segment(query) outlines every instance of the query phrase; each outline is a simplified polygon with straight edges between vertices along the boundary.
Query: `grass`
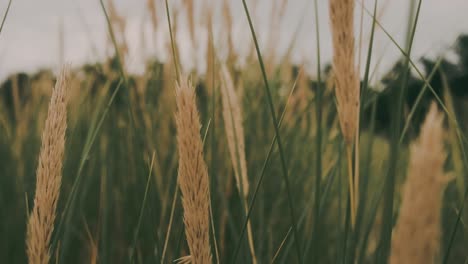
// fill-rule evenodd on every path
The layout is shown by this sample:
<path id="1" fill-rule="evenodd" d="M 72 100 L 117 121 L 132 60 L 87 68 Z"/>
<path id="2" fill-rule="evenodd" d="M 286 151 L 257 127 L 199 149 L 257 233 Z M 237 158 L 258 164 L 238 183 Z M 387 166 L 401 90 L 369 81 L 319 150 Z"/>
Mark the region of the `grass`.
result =
<path id="1" fill-rule="evenodd" d="M 201 124 L 200 135 L 209 178 L 209 208 L 203 216 L 209 220 L 209 249 L 213 263 L 287 263 L 386 263 L 391 253 L 392 233 L 399 212 L 410 154 L 409 147 L 415 136 L 427 98 L 436 102 L 448 123 L 444 128 L 448 135 L 446 172 L 454 172 L 456 180 L 449 183 L 441 202 L 441 235 L 436 263 L 460 263 L 466 260 L 466 214 L 464 209 L 467 193 L 466 126 L 460 112 L 466 104 L 451 93 L 450 72 L 445 72 L 443 55 L 437 59 L 432 70 L 425 73 L 410 57 L 418 25 L 418 16 L 424 1 L 413 2 L 414 16 L 408 16 L 408 44 L 400 45 L 380 22 L 377 13 L 381 1 L 372 3 L 372 9 L 356 3 L 371 24 L 369 35 L 367 50 L 357 50 L 355 54 L 364 54 L 364 70 L 361 82 L 358 133 L 353 153 L 348 156 L 339 121 L 332 74 L 325 70 L 328 62 L 322 61 L 323 44 L 320 19 L 319 5 L 329 4 L 315 0 L 305 15 L 315 17 L 307 32 L 316 44 L 317 70 L 313 78 L 300 66 L 290 64 L 290 55 L 302 31 L 296 30 L 286 55 L 276 62 L 267 55 L 274 54 L 257 34 L 256 19 L 250 12 L 250 1 L 238 0 L 251 40 L 235 40 L 230 22 L 220 28 L 234 41 L 252 41 L 252 51 L 244 66 L 240 67 L 234 61 L 238 54 L 230 54 L 228 61 L 223 60 L 217 31 L 207 24 L 208 44 L 213 50 L 206 58 L 210 71 L 203 75 L 191 74 Z M 76 65 L 72 72 L 70 97 L 62 182 L 50 252 L 52 261 L 62 263 L 170 263 L 192 253 L 186 233 L 183 203 L 178 183 L 180 148 L 177 142 L 175 85 L 186 73 L 178 54 L 177 27 L 183 26 L 173 14 L 180 8 L 194 8 L 188 2 L 178 6 L 169 1 L 156 5 L 167 16 L 159 18 L 168 29 L 170 40 L 167 46 L 172 58 L 166 62 L 152 60 L 143 74 L 126 73 L 125 54 L 113 29 L 113 22 L 107 14 L 105 2 L 101 2 L 115 56 L 103 62 L 84 66 Z M 36 170 L 47 109 L 54 76 L 38 75 L 24 85 L 14 76 L 0 88 L 0 209 L 0 259 L 13 263 L 27 263 L 25 238 L 28 215 L 34 207 Z M 380 78 L 374 75 L 373 61 L 381 55 L 375 52 L 375 36 L 381 32 L 400 53 L 403 63 L 397 83 L 398 88 L 389 91 L 393 99 L 391 125 L 386 136 L 379 127 L 381 95 L 373 90 Z M 224 64 L 232 79 L 242 116 L 243 136 L 237 133 L 234 113 L 223 115 L 223 81 L 220 72 Z M 245 151 L 246 169 L 250 187 L 246 191 L 235 179 L 235 173 L 242 171 L 240 150 Z M 419 78 L 422 84 L 413 105 L 406 105 L 406 93 L 413 78 Z M 349 171 L 355 176 L 357 208 L 352 209 L 348 181 Z M 196 35 L 201 19 L 194 10 L 190 25 Z M 238 148 L 230 151 L 225 135 L 232 135 Z M 0 29 L 8 26 L 7 9 Z M 197 189 L 184 187 L 185 195 Z M 35 91 L 29 96 L 22 96 L 28 90 Z M 440 75 L 444 83 L 436 83 Z M 239 143 L 245 141 L 243 150 Z"/>

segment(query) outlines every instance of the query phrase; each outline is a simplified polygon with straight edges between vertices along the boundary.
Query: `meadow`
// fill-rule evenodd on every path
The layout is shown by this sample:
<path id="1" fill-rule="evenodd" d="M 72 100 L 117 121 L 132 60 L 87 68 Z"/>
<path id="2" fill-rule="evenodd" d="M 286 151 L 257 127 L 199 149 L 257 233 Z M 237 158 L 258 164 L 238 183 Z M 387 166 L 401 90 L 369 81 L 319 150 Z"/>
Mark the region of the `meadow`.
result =
<path id="1" fill-rule="evenodd" d="M 468 167 L 465 113 L 468 81 L 468 36 L 460 36 L 452 45 L 458 61 L 452 62 L 442 55 L 434 60 L 426 58 L 416 61 L 410 60 L 422 0 L 408 1 L 414 15 L 408 17 L 406 45 L 399 45 L 379 22 L 379 3 L 366 7 L 353 0 L 328 0 L 330 14 L 318 14 L 316 0 L 311 14 L 317 23 L 308 30 L 317 46 L 316 74 L 308 74 L 305 66 L 291 63 L 290 55 L 294 45 L 281 58 L 273 51 L 259 48 L 252 1 L 242 0 L 252 50 L 240 68 L 234 42 L 232 30 L 232 13 L 227 0 L 217 9 L 203 4 L 203 20 L 195 16 L 193 0 L 187 0 L 175 8 L 170 1 L 148 1 L 147 12 L 153 24 L 163 24 L 170 30 L 166 62 L 149 57 L 144 74 L 132 74 L 126 70 L 127 46 L 125 36 L 125 21 L 110 1 L 101 1 L 102 13 L 108 23 L 109 43 L 112 54 L 106 61 L 84 65 L 65 64 L 57 75 L 47 69 L 36 72 L 11 74 L 0 86 L 0 263 L 195 263 L 468 263 L 465 201 L 468 193 L 467 176 Z M 196 35 L 194 23 L 202 23 L 208 33 L 206 44 L 206 73 L 188 72 L 179 58 L 179 44 L 173 37 L 181 27 L 188 26 L 192 41 Z M 402 54 L 394 67 L 382 74 L 370 67 L 380 56 L 372 51 L 375 31 L 382 32 Z M 333 40 L 333 61 L 321 61 L 319 16 L 329 16 Z M 214 41 L 212 12 L 223 12 L 222 30 L 227 33 L 224 47 Z M 272 2 L 272 25 L 280 25 L 286 0 Z M 371 32 L 363 32 L 354 28 L 362 21 L 360 16 L 371 17 Z M 186 26 L 177 19 L 181 8 L 188 14 Z M 164 9 L 164 17 L 157 17 L 155 9 Z M 1 27 L 9 25 L 6 11 Z M 358 61 L 358 53 L 366 54 L 366 60 Z M 362 50 L 364 40 L 368 43 L 369 49 Z"/>

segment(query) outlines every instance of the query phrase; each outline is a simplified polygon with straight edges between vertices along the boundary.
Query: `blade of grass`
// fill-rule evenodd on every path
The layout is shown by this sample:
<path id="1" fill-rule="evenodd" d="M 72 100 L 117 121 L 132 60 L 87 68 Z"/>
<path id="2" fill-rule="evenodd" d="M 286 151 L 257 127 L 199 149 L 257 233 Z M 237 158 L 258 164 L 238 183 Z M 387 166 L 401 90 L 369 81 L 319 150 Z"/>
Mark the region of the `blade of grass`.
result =
<path id="1" fill-rule="evenodd" d="M 324 189 L 321 193 L 319 209 L 319 216 L 323 216 L 325 214 L 326 204 L 327 199 L 330 194 L 331 196 L 331 188 L 334 182 L 337 177 L 337 172 L 340 168 L 339 163 L 341 161 L 342 149 L 338 153 L 338 162 L 335 161 L 333 168 L 325 177 L 326 181 L 324 181 Z M 312 239 L 308 241 L 304 251 L 304 259 L 308 259 L 307 255 L 310 250 L 315 244 L 317 242 Z M 299 220 L 298 225 L 300 226 L 306 216 L 307 208 L 305 208 L 303 213 Z M 313 235 L 312 237 L 315 237 L 316 240 L 320 238 Z M 316 260 L 314 263 L 321 262 Z"/>
<path id="2" fill-rule="evenodd" d="M 172 53 L 174 66 L 175 68 L 177 81 L 179 81 L 181 77 L 177 55 L 175 44 L 175 41 L 172 28 L 170 12 L 168 1 L 169 0 L 165 0 L 165 6 L 168 25 L 170 36 Z"/>
<path id="3" fill-rule="evenodd" d="M 445 251 L 443 259 L 444 264 L 448 263 L 449 258 L 450 254 L 455 238 L 460 223 L 462 223 L 462 218 L 464 214 L 464 210 L 466 201 L 468 197 L 468 186 L 465 186 L 465 190 L 462 201 L 460 201 L 459 208 L 456 209 L 458 212 L 456 221 L 452 231 L 450 234 L 449 242 Z M 452 123 L 456 128 L 456 135 L 459 142 L 461 158 L 463 162 L 463 170 L 466 171 L 468 170 L 468 159 L 466 154 L 464 142 L 462 140 L 462 136 L 459 128 L 458 123 L 455 119 Z M 443 82 L 444 80 L 444 86 L 448 86 L 445 76 L 442 71 Z M 463 173 L 462 175 L 457 177 L 464 177 Z M 447 92 L 449 92 L 447 88 Z"/>
<path id="4" fill-rule="evenodd" d="M 275 143 L 276 145 L 277 136 L 275 135 L 270 144 L 269 150 L 265 160 L 262 167 L 259 179 L 257 182 L 256 186 L 251 199 L 245 221 L 244 221 L 239 240 L 235 249 L 232 263 L 236 263 L 236 260 L 240 250 L 242 240 L 246 230 L 250 216 L 252 212 L 253 206 L 255 203 L 260 187 L 265 175 L 266 169 L 269 165 L 270 159 L 274 149 Z M 297 76 L 287 100 L 286 105 L 283 111 L 278 124 L 280 126 L 285 116 L 290 100 L 295 89 L 300 75 L 302 71 Z"/>
<path id="5" fill-rule="evenodd" d="M 402 79 L 402 83 L 399 89 L 394 93 L 398 100 L 394 110 L 394 115 L 391 122 L 391 144 L 389 165 L 389 169 L 386 177 L 385 186 L 383 220 L 381 231 L 381 238 L 378 255 L 379 259 L 378 262 L 385 263 L 387 262 L 389 254 L 392 235 L 393 221 L 393 213 L 396 176 L 399 157 L 400 146 L 399 137 L 401 133 L 401 121 L 403 117 L 403 111 L 405 98 L 410 72 L 410 57 L 412 49 L 422 3 L 422 0 L 419 1 L 414 21 L 410 25 L 412 24 L 411 29 L 411 34 L 408 40 L 407 56 L 405 60 L 404 74 Z"/>
<path id="6" fill-rule="evenodd" d="M 212 74 L 211 78 L 212 82 L 211 87 L 212 87 L 211 110 L 211 115 L 212 125 L 210 142 L 211 150 L 210 175 L 212 179 L 217 179 L 212 175 L 215 175 L 216 168 L 215 167 L 216 161 L 215 163 L 216 141 L 215 127 L 216 109 L 216 101 L 215 72 L 215 68 L 216 64 L 215 57 L 215 53 L 214 55 L 215 50 L 213 38 L 213 32 L 212 25 L 211 23 L 208 25 L 209 29 L 209 43 L 211 43 L 211 48 L 213 51 L 212 57 L 210 60 L 212 63 L 212 72 L 207 74 Z M 220 263 L 219 250 L 218 244 L 217 242 L 215 228 L 214 224 L 211 197 L 210 198 L 210 207 L 211 225 L 212 229 L 216 260 L 218 264 Z M 212 186 L 214 185 L 214 181 L 212 181 Z M 211 194 L 216 192 L 210 192 Z"/>
<path id="7" fill-rule="evenodd" d="M 98 118 L 96 125 L 92 124 L 87 136 L 83 149 L 77 173 L 71 188 L 70 194 L 66 202 L 65 207 L 60 220 L 57 227 L 57 231 L 52 243 L 51 244 L 51 248 L 55 248 L 57 244 L 59 235 L 64 232 L 62 242 L 62 249 L 60 253 L 60 258 L 62 263 L 68 247 L 70 233 L 69 226 L 73 218 L 76 204 L 77 194 L 78 189 L 82 179 L 82 174 L 85 164 L 88 159 L 90 152 L 99 133 L 104 121 L 108 114 L 110 108 L 116 97 L 116 96 L 122 85 L 122 78 L 119 83 L 110 98 L 99 120 Z M 64 231 L 62 228 L 68 228 Z"/>
<path id="8" fill-rule="evenodd" d="M 365 226 L 365 228 L 363 232 L 363 241 L 360 246 L 358 262 L 356 263 L 365 263 L 365 252 L 367 248 L 368 240 L 378 211 L 379 205 L 383 197 L 384 190 L 385 184 L 384 180 L 383 180 L 379 187 L 375 188 L 377 189 L 375 196 L 377 196 L 373 199 L 374 203 L 370 206 L 371 209 L 369 213 L 368 222 Z"/>
<path id="9" fill-rule="evenodd" d="M 136 246 L 141 225 L 141 223 L 144 213 L 145 206 L 147 198 L 149 188 L 149 184 L 151 179 L 152 171 L 154 164 L 155 157 L 155 153 L 153 151 L 153 153 L 150 165 L 150 169 L 148 174 L 148 178 L 146 184 L 145 191 L 140 211 L 136 228 L 134 233 L 134 237 L 131 248 L 130 249 L 129 263 L 133 263 L 133 259 L 134 253 Z"/>
<path id="10" fill-rule="evenodd" d="M 119 70 L 124 82 L 124 86 L 128 88 L 128 80 L 122 61 L 122 57 L 120 53 L 120 50 L 117 43 L 112 25 L 108 14 L 104 4 L 102 0 L 100 0 L 101 7 L 105 16 L 110 36 L 113 43 L 116 54 L 116 56 L 117 62 L 119 66 Z"/>
<path id="11" fill-rule="evenodd" d="M 292 230 L 291 226 L 288 230 L 288 231 L 281 243 L 278 249 L 277 249 L 275 254 L 271 261 L 272 264 L 275 262 L 281 251 L 281 249 L 282 249 L 290 234 Z"/>
<path id="12" fill-rule="evenodd" d="M 444 254 L 443 255 L 443 264 L 448 264 L 448 262 L 451 250 L 452 247 L 454 242 L 456 233 L 459 225 L 460 225 L 461 221 L 461 217 L 462 217 L 465 206 L 465 203 L 468 197 L 468 188 L 466 188 L 463 200 L 461 203 L 459 212 L 458 212 L 456 221 L 453 229 L 451 233 L 450 232 L 450 237 L 449 242 Z"/>
<path id="13" fill-rule="evenodd" d="M 216 237 L 216 235 L 214 223 L 213 213 L 212 208 L 212 204 L 211 195 L 210 197 L 210 208 L 209 206 L 210 212 L 210 217 L 212 233 L 214 245 L 215 251 L 216 263 L 219 264 L 220 262 L 219 252 L 218 247 L 219 249 Z"/>
<path id="14" fill-rule="evenodd" d="M 411 122 L 416 110 L 420 103 L 426 91 L 428 86 L 425 82 L 415 101 L 411 109 L 407 119 L 403 130 L 400 137 L 400 143 L 402 143 L 409 127 L 411 124 Z M 439 57 L 433 69 L 427 78 L 428 82 L 430 82 L 439 68 L 440 65 L 443 59 L 443 57 Z"/>
<path id="15" fill-rule="evenodd" d="M 366 189 L 359 191 L 361 188 L 359 165 L 360 157 L 359 152 L 360 144 L 359 121 L 358 122 L 358 131 L 356 134 L 355 161 L 355 176 L 356 180 L 355 184 L 357 199 L 357 213 L 355 230 L 352 233 L 351 254 L 350 259 L 354 260 L 355 256 L 355 252 L 358 241 L 359 238 L 362 220 L 364 209 L 365 211 L 365 199 L 366 201 L 364 194 L 368 191 Z M 367 95 L 369 85 L 369 81 L 370 69 L 372 58 L 372 54 L 374 42 L 375 28 L 376 24 L 374 20 L 372 23 L 371 32 L 367 54 L 366 66 L 364 76 L 363 83 L 362 81 L 361 97 L 360 101 L 365 102 Z M 377 15 L 378 0 L 375 0 L 374 5 L 374 17 L 378 16 Z M 368 174 L 363 177 L 364 184 L 367 188 L 367 183 L 369 175 Z M 363 118 L 363 107 L 361 103 L 359 120 Z M 363 12 L 363 8 L 361 8 L 361 12 Z"/>
<path id="16" fill-rule="evenodd" d="M 447 117 L 453 121 L 454 119 L 453 117 L 447 109 L 443 101 L 437 94 L 427 78 L 425 78 L 419 67 L 417 67 L 413 60 L 409 57 L 407 52 L 404 51 L 404 50 L 391 35 L 385 27 L 377 20 L 375 16 L 373 16 L 371 12 L 364 6 L 364 8 L 366 12 L 376 23 L 376 24 L 384 33 L 399 51 L 401 54 L 409 63 L 416 72 L 417 76 L 421 79 L 431 92 L 434 96 L 435 99 L 442 108 L 447 115 Z M 463 134 L 464 141 L 467 141 L 466 140 Z M 358 2 L 362 5 L 364 4 L 360 2 Z"/>
<path id="17" fill-rule="evenodd" d="M 165 257 L 168 245 L 168 243 L 172 229 L 172 225 L 174 220 L 175 209 L 178 196 L 179 192 L 179 187 L 178 189 L 177 183 L 175 189 L 175 190 L 172 202 L 171 210 L 168 227 L 167 230 L 164 242 L 163 250 L 161 254 L 161 258 L 160 263 L 165 263 Z M 183 229 L 183 226 L 180 227 Z"/>
<path id="18" fill-rule="evenodd" d="M 281 136 L 279 130 L 279 125 L 270 89 L 265 67 L 256 35 L 247 5 L 246 0 L 242 0 L 244 10 L 248 20 L 250 29 L 254 42 L 257 55 L 261 69 L 269 106 L 277 140 L 276 141 L 278 148 L 280 156 L 283 175 L 284 181 L 286 185 L 286 190 L 288 198 L 288 202 L 291 220 L 292 224 L 297 256 L 299 263 L 303 263 L 300 244 L 296 225 L 296 221 L 294 209 L 293 204 L 292 196 L 290 192 L 290 186 L 288 176 L 288 171 L 286 161 L 284 156 L 282 143 Z"/>
<path id="19" fill-rule="evenodd" d="M 318 1 L 316 0 L 314 2 L 315 31 L 317 49 L 316 47 L 317 65 L 317 79 L 318 83 L 316 89 L 316 104 L 315 102 L 316 110 L 316 143 L 315 178 L 315 191 L 314 189 L 315 197 L 314 214 L 313 235 L 311 240 L 315 242 L 319 242 L 320 232 L 320 207 L 322 168 L 322 120 L 323 98 L 323 94 L 321 72 L 321 62 L 320 39 Z M 315 263 L 319 254 L 318 250 L 313 250 L 320 247 L 311 246 L 312 250 L 312 261 Z M 307 254 L 305 258 L 307 260 Z"/>
<path id="20" fill-rule="evenodd" d="M 3 30 L 4 25 L 6 21 L 9 11 L 11 6 L 12 0 L 9 0 L 9 2 L 6 10 L 3 16 L 3 17 L 0 27 L 0 35 Z"/>
<path id="21" fill-rule="evenodd" d="M 461 152 L 462 152 L 461 148 L 463 148 L 463 142 L 458 142 L 459 136 L 458 138 L 459 124 L 458 119 L 455 112 L 455 107 L 449 83 L 447 76 L 442 69 L 439 71 L 442 79 L 444 100 L 446 104 L 448 109 L 452 115 L 455 119 L 455 121 L 448 121 L 448 142 L 450 142 L 451 156 L 453 167 L 453 171 L 455 175 L 458 195 L 460 198 L 465 188 L 465 180 L 463 172 L 463 160 Z"/>

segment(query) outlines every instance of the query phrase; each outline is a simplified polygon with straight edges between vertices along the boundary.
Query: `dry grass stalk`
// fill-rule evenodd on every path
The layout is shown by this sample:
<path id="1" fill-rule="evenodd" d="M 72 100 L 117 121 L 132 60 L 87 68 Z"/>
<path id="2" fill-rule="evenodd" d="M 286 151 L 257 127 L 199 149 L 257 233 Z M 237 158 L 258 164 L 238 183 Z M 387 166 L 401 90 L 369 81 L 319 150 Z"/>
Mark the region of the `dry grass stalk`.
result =
<path id="1" fill-rule="evenodd" d="M 228 0 L 224 0 L 223 2 L 222 9 L 224 21 L 225 31 L 226 35 L 227 33 L 228 55 L 228 59 L 229 65 L 233 65 L 235 62 L 237 58 L 234 46 L 233 33 L 233 17 L 231 12 L 231 8 Z"/>
<path id="2" fill-rule="evenodd" d="M 118 47 L 117 47 L 119 50 L 122 57 L 123 62 L 121 63 L 125 64 L 124 61 L 125 61 L 125 57 L 128 53 L 129 50 L 127 42 L 125 36 L 126 26 L 126 22 L 124 17 L 118 14 L 117 10 L 114 4 L 114 0 L 108 0 L 109 19 L 111 23 L 116 30 L 116 39 Z"/>
<path id="3" fill-rule="evenodd" d="M 214 79 L 215 55 L 213 33 L 212 13 L 213 14 L 212 8 L 210 5 L 206 4 L 204 8 L 205 12 L 206 22 L 206 26 L 208 34 L 208 38 L 206 52 L 206 79 L 205 77 L 206 83 L 207 91 L 210 96 L 212 96 Z"/>
<path id="4" fill-rule="evenodd" d="M 157 14 L 155 0 L 147 0 L 147 6 L 150 16 L 154 32 L 155 30 L 156 32 L 158 22 L 157 19 Z"/>
<path id="5" fill-rule="evenodd" d="M 209 233 L 209 181 L 207 168 L 203 156 L 203 145 L 200 133 L 201 128 L 199 115 L 196 104 L 196 96 L 194 88 L 190 82 L 181 78 L 176 85 L 176 95 L 177 111 L 176 115 L 177 135 L 177 139 L 179 158 L 179 170 L 178 181 L 182 196 L 182 203 L 184 210 L 184 219 L 186 238 L 189 246 L 191 263 L 198 264 L 205 264 L 212 263 L 212 257 L 210 248 Z"/>
<path id="6" fill-rule="evenodd" d="M 28 220 L 26 243 L 28 260 L 30 264 L 48 264 L 51 256 L 49 246 L 54 227 L 54 223 L 56 216 L 56 209 L 60 190 L 62 175 L 62 168 L 65 144 L 65 134 L 67 126 L 67 113 L 66 109 L 67 103 L 67 91 L 69 83 L 69 71 L 68 66 L 64 66 L 61 71 L 51 97 L 46 122 L 42 136 L 42 142 L 36 174 L 36 191 L 34 201 L 34 207 Z"/>
<path id="7" fill-rule="evenodd" d="M 193 45 L 195 45 L 195 18 L 194 1 L 192 0 L 184 0 L 184 4 L 186 7 L 186 11 L 187 11 L 189 27 L 190 35 L 192 42 Z"/>
<path id="8" fill-rule="evenodd" d="M 436 263 L 436 258 L 438 254 L 441 232 L 441 215 L 440 213 L 443 193 L 448 181 L 443 168 L 447 155 L 444 149 L 443 137 L 444 132 L 443 127 L 443 115 L 438 111 L 435 103 L 433 103 L 422 126 L 420 134 L 417 140 L 412 145 L 410 149 L 410 159 L 407 178 L 402 191 L 402 200 L 399 217 L 393 233 L 392 248 L 390 259 L 390 263 L 395 264 L 426 263 L 424 264 Z"/>
<path id="9" fill-rule="evenodd" d="M 223 85 L 221 85 L 221 92 L 223 112 L 223 116 L 227 138 L 229 151 L 234 171 L 237 187 L 242 196 L 245 211 L 248 212 L 248 202 L 249 184 L 245 153 L 245 147 L 244 130 L 242 117 L 241 104 L 234 88 L 234 84 L 231 76 L 226 66 L 223 65 L 222 70 L 221 68 L 222 74 Z M 248 237 L 253 263 L 257 263 L 256 258 L 253 240 L 253 236 L 250 219 L 248 222 Z"/>
<path id="10" fill-rule="evenodd" d="M 360 98 L 359 91 L 359 78 L 355 63 L 354 42 L 355 44 L 354 29 L 354 0 L 329 0 L 329 7 L 333 45 L 333 69 L 335 76 L 335 92 L 336 96 L 339 120 L 343 136 L 347 145 L 348 167 L 351 206 L 352 210 L 352 221 L 354 226 L 354 223 L 356 214 L 359 181 L 359 175 L 356 173 L 354 181 L 352 175 L 352 150 L 358 126 Z M 356 148 L 359 143 L 356 142 Z"/>

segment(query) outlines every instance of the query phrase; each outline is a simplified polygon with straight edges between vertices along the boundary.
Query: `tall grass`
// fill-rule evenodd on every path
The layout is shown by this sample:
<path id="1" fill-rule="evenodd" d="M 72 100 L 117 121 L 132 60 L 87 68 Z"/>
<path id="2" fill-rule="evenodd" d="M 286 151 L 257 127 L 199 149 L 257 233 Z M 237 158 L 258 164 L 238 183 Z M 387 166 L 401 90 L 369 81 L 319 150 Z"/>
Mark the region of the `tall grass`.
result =
<path id="1" fill-rule="evenodd" d="M 273 14 L 269 23 L 276 29 L 287 24 L 287 7 L 293 1 L 275 0 L 267 10 L 260 1 L 206 2 L 167 1 L 144 1 L 147 14 L 141 18 L 157 33 L 167 32 L 167 61 L 151 58 L 141 75 L 126 71 L 130 60 L 124 46 L 134 40 L 126 38 L 125 25 L 129 22 L 116 1 L 100 1 L 107 24 L 111 56 L 105 61 L 75 68 L 69 83 L 67 141 L 62 151 L 45 152 L 64 161 L 61 182 L 46 190 L 57 194 L 47 208 L 48 230 L 41 243 L 41 263 L 170 263 L 176 260 L 195 263 L 417 263 L 414 257 L 426 244 L 437 263 L 459 263 L 465 260 L 466 237 L 464 205 L 467 192 L 466 185 L 465 123 L 460 112 L 466 107 L 450 91 L 452 72 L 445 72 L 444 58 L 437 59 L 433 71 L 425 72 L 411 57 L 423 1 L 411 1 L 413 16 L 408 16 L 407 43 L 399 44 L 380 21 L 384 1 L 372 2 L 372 10 L 362 2 L 329 0 L 306 3 L 303 11 L 305 24 L 298 25 L 283 57 L 275 49 L 282 35 L 277 32 L 260 32 L 264 12 Z M 0 234 L 0 259 L 10 263 L 24 263 L 30 260 L 32 235 L 28 223 L 41 209 L 31 194 L 41 195 L 39 179 L 53 179 L 39 176 L 43 155 L 41 135 L 47 126 L 48 105 L 55 77 L 46 71 L 33 75 L 14 75 L 0 86 Z M 401 53 L 402 67 L 394 73 L 400 77 L 381 94 L 372 89 L 383 85 L 373 60 L 380 57 L 374 37 L 380 33 Z M 294 65 L 292 57 L 302 36 L 316 43 L 315 73 L 311 74 L 304 64 Z M 185 67 L 180 35 L 187 31 L 187 39 L 205 60 L 207 71 L 201 74 Z M 318 23 L 329 14 L 334 60 L 323 61 L 325 26 Z M 360 44 L 356 48 L 353 17 L 356 3 L 364 16 Z M 421 85 L 414 105 L 407 105 L 406 92 L 416 79 Z M 386 108 L 385 94 L 390 94 L 390 125 L 382 127 L 382 108 Z M 251 39 L 237 39 L 237 20 L 242 22 Z M 428 98 L 435 102 L 423 126 L 419 129 Z M 454 182 L 436 181 L 446 172 L 454 171 Z M 236 44 L 244 40 L 251 50 L 239 55 Z M 420 222 L 422 214 L 431 219 L 430 224 Z M 319 12 L 327 4 L 331 14 Z M 367 41 L 368 50 L 357 50 Z M 419 186 L 427 186 L 424 190 L 412 191 Z M 449 137 L 445 148 L 445 130 Z M 62 140 L 48 140 L 56 145 Z"/>
<path id="2" fill-rule="evenodd" d="M 333 69 L 335 76 L 335 91 L 337 102 L 338 113 L 341 129 L 346 145 L 346 150 L 348 162 L 348 180 L 351 208 L 351 220 L 353 228 L 356 220 L 357 204 L 357 197 L 359 197 L 359 175 L 353 175 L 353 156 L 352 152 L 355 143 L 357 149 L 359 142 L 355 142 L 359 122 L 360 93 L 359 86 L 359 79 L 355 64 L 355 56 L 354 52 L 355 48 L 354 25 L 354 1 L 350 0 L 342 1 L 330 0 L 329 5 L 331 24 L 331 29 L 333 37 Z"/>
<path id="3" fill-rule="evenodd" d="M 67 126 L 67 107 L 70 73 L 67 65 L 61 70 L 50 100 L 46 122 L 42 136 L 42 142 L 36 176 L 36 188 L 34 202 L 34 206 L 28 220 L 26 243 L 29 263 L 40 264 L 47 264 L 51 259 L 50 244 L 56 217 L 56 211 L 62 179 L 62 169 L 65 144 L 65 134 Z"/>
<path id="4" fill-rule="evenodd" d="M 186 261 L 196 264 L 207 264 L 212 262 L 209 233 L 209 183 L 207 167 L 203 155 L 203 145 L 200 133 L 201 127 L 196 102 L 195 92 L 190 82 L 180 79 L 177 84 L 176 91 L 177 112 L 176 117 L 179 162 L 178 183 L 181 190 L 184 213 L 185 234 L 190 251 L 190 255 Z"/>
<path id="5" fill-rule="evenodd" d="M 441 218 L 440 214 L 442 198 L 448 179 L 445 175 L 443 166 L 446 158 L 446 153 L 444 149 L 444 132 L 442 124 L 443 120 L 443 115 L 437 111 L 437 106 L 434 102 L 431 106 L 423 125 L 417 141 L 411 146 L 410 160 L 407 177 L 402 194 L 403 197 L 399 216 L 394 231 L 392 242 L 392 247 L 390 259 L 390 263 L 436 263 L 439 256 L 441 230 Z M 415 211 L 418 212 L 416 217 Z"/>

